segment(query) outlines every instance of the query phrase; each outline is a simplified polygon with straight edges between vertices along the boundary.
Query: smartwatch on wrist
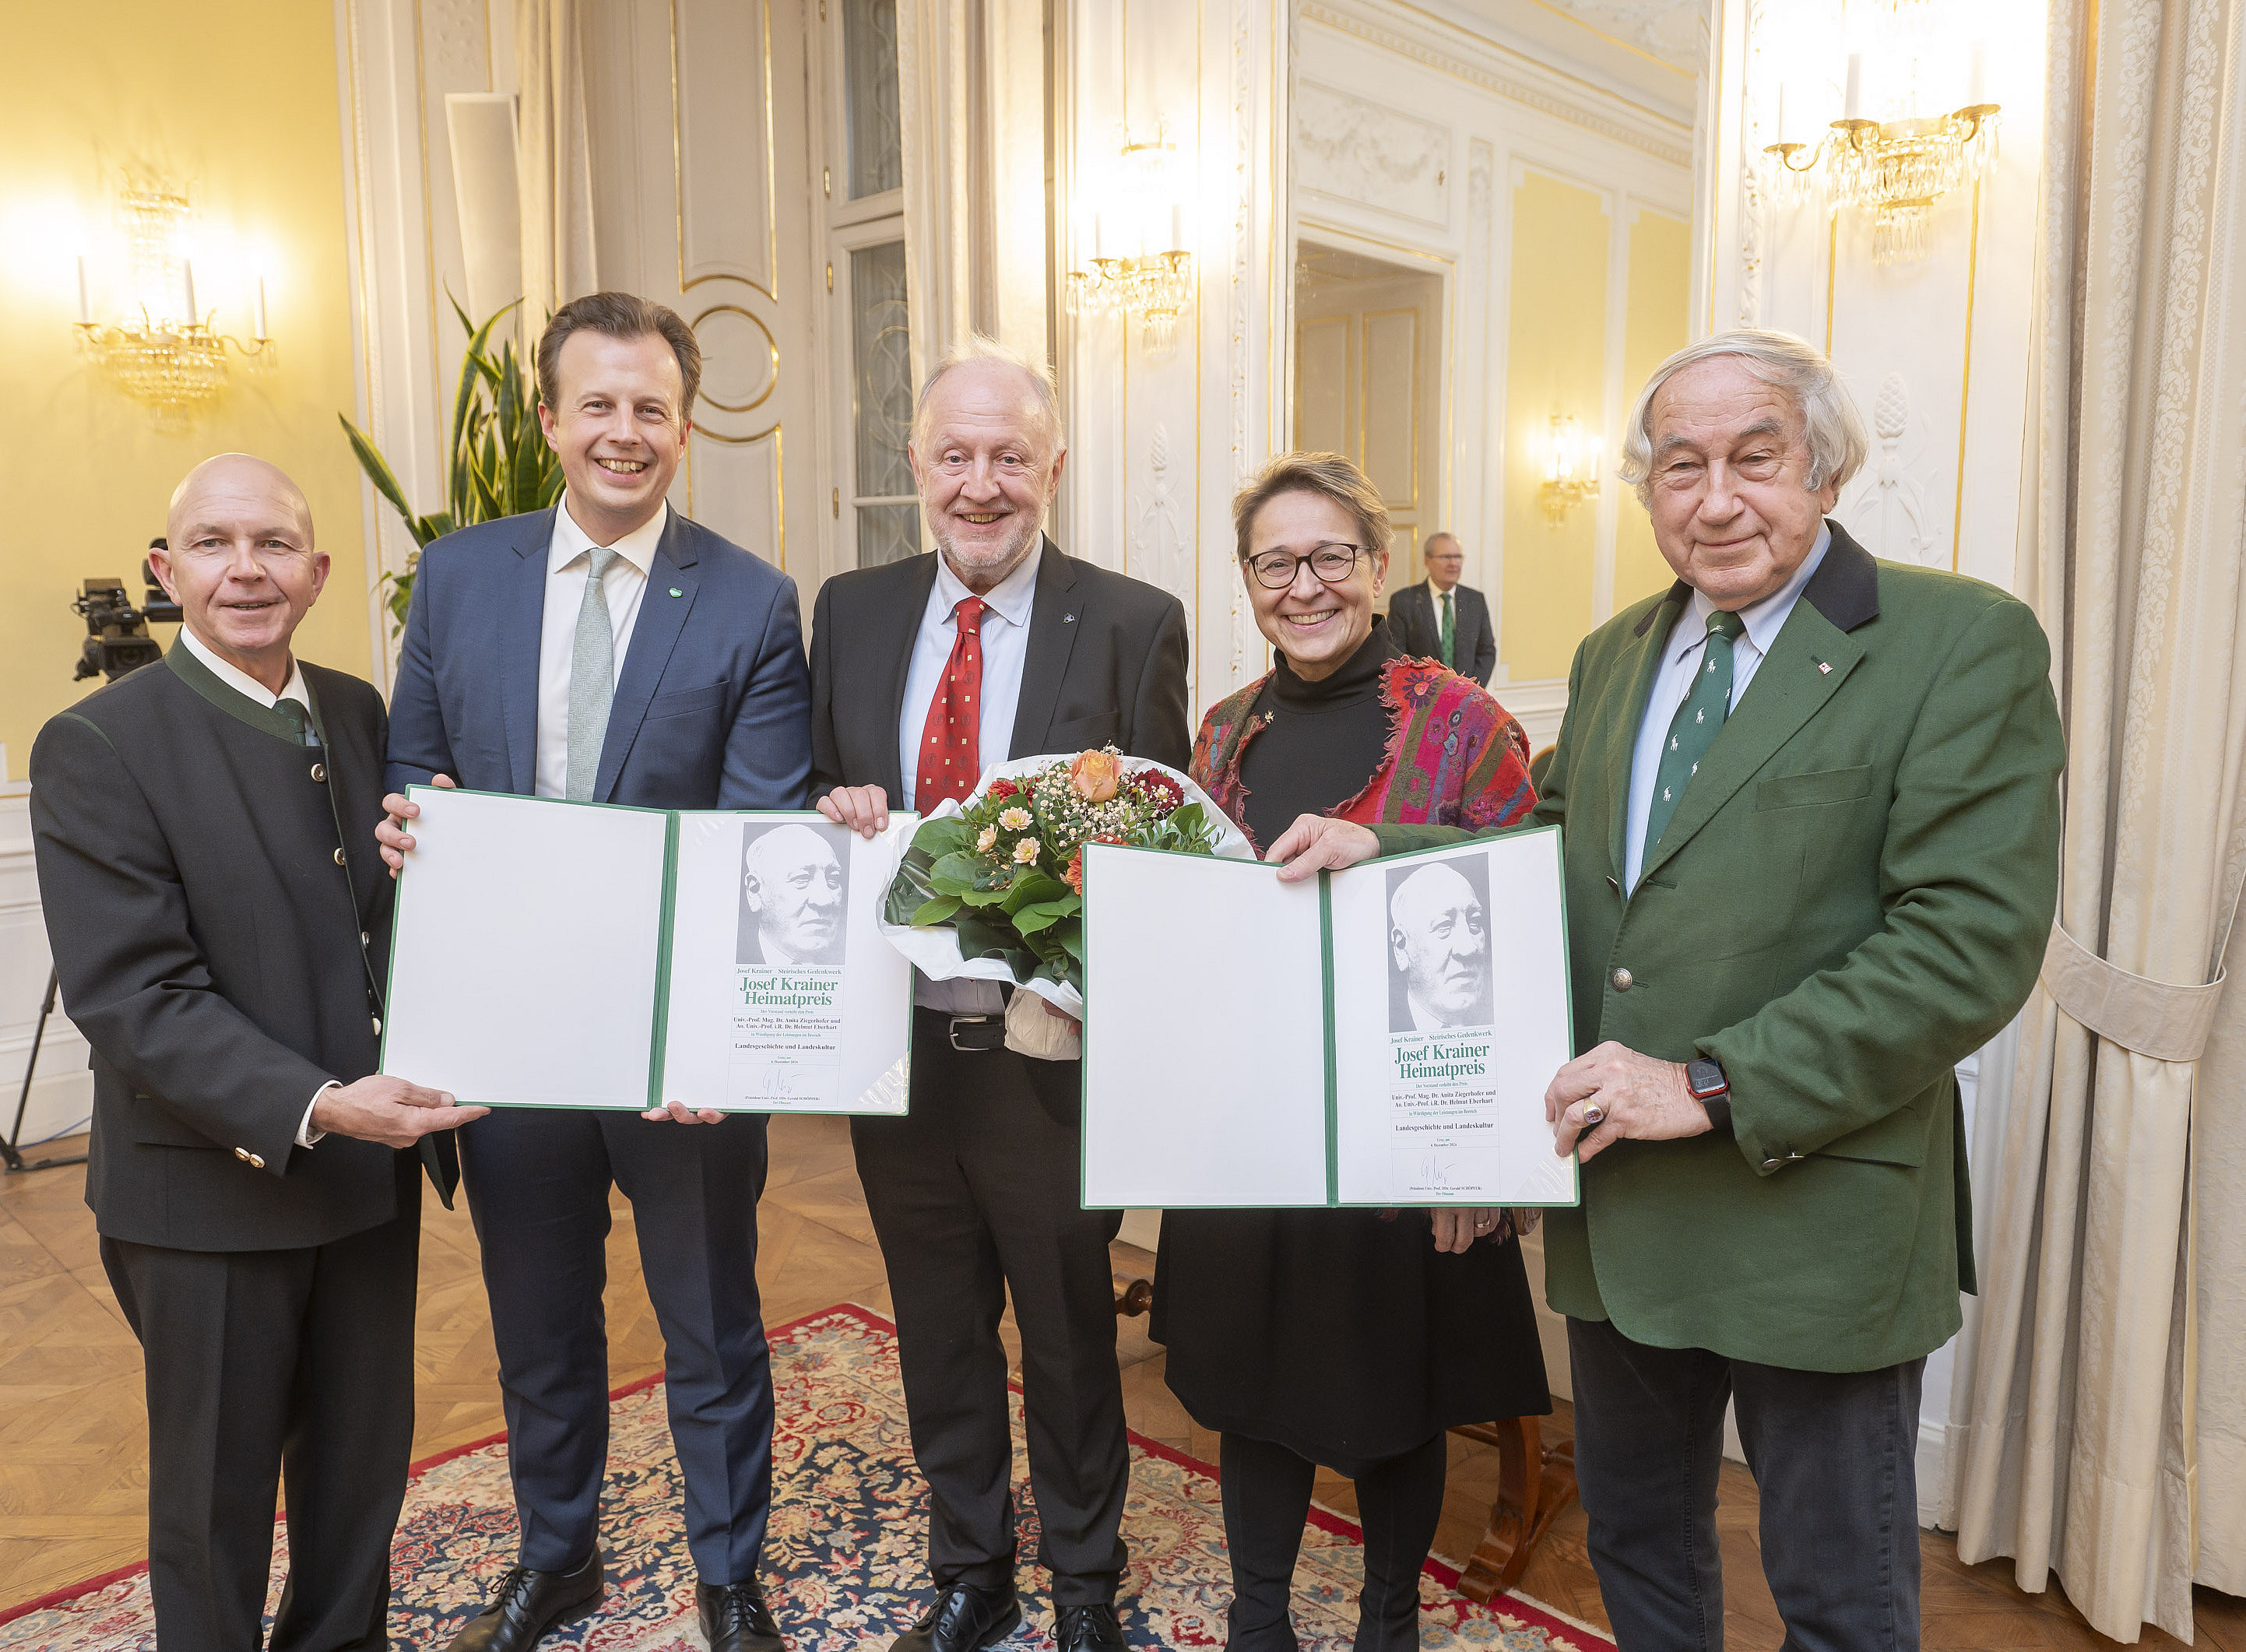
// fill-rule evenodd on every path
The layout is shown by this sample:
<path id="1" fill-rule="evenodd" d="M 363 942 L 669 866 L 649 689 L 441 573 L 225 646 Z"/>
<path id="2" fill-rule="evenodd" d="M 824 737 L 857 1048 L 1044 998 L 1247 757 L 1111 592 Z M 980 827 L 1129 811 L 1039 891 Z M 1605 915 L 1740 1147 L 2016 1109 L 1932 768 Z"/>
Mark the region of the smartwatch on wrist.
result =
<path id="1" fill-rule="evenodd" d="M 1728 1134 L 1732 1129 L 1732 1114 L 1728 1079 L 1719 1061 L 1703 1056 L 1685 1063 L 1685 1079 L 1688 1093 L 1702 1105 L 1716 1131 Z"/>

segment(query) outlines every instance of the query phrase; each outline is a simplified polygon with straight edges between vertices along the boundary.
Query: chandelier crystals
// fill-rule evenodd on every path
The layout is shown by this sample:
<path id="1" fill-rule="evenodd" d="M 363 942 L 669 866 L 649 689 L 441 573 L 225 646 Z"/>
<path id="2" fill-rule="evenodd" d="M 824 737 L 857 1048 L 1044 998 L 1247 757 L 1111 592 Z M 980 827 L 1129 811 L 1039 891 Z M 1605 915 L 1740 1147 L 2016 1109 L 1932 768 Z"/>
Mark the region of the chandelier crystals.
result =
<path id="1" fill-rule="evenodd" d="M 1071 302 L 1079 310 L 1141 316 L 1145 347 L 1160 351 L 1174 345 L 1176 323 L 1193 295 L 1193 260 L 1186 243 L 1185 209 L 1180 195 L 1176 151 L 1163 118 L 1151 139 L 1133 140 L 1126 131 L 1120 134 L 1116 190 L 1092 216 L 1092 255 L 1088 269 L 1072 270 L 1068 276 Z"/>
<path id="2" fill-rule="evenodd" d="M 228 385 L 227 347 L 262 366 L 270 367 L 274 343 L 267 332 L 264 282 L 258 279 L 252 316 L 254 338 L 248 345 L 215 331 L 197 303 L 193 262 L 186 250 L 194 207 L 187 194 L 165 185 L 127 182 L 118 198 L 137 314 L 107 324 L 95 320 L 84 255 L 78 259 L 79 316 L 75 328 L 80 350 L 130 398 L 150 408 L 159 429 L 179 429 L 194 409 L 216 398 Z"/>
<path id="3" fill-rule="evenodd" d="M 1765 193 L 1780 208 L 1804 207 L 1821 196 L 1829 213 L 1848 207 L 1874 215 L 1873 260 L 1881 266 L 1919 261 L 1928 256 L 1933 205 L 1942 195 L 1979 181 L 1995 161 L 2000 106 L 1985 95 L 1986 42 L 1976 41 L 1969 51 L 1964 100 L 1946 113 L 1919 114 L 1932 99 L 1923 83 L 1933 79 L 1943 65 L 1932 0 L 1879 0 L 1872 51 L 1852 51 L 1848 59 L 1845 112 L 1813 146 L 1793 139 L 1787 126 L 1786 86 L 1778 88 L 1776 141 L 1763 147 Z M 1874 75 L 1889 84 L 1894 118 L 1875 120 L 1864 113 L 1868 58 Z"/>

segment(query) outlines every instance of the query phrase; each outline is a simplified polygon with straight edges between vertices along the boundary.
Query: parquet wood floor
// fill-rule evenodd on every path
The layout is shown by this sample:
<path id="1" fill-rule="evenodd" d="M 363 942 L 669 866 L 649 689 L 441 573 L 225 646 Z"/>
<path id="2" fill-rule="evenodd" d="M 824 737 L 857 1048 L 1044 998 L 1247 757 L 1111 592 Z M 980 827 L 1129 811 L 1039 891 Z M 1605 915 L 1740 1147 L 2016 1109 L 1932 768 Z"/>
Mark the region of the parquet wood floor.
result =
<path id="1" fill-rule="evenodd" d="M 145 1553 L 146 1448 L 140 1354 L 100 1269 L 80 1170 L 64 1169 L 0 1181 L 0 1606 L 134 1561 Z M 887 1313 L 889 1295 L 841 1119 L 776 1119 L 770 1180 L 761 1211 L 760 1281 L 771 1323 L 852 1299 Z M 449 1214 L 430 1200 L 425 1212 L 417 1347 L 417 1458 L 501 1429 L 493 1344 L 473 1231 L 464 1208 Z M 2058 1588 L 2031 1595 L 2014 1585 L 2007 1562 L 1964 1567 L 1948 1536 L 1923 1534 L 1925 1646 L 1932 1652 L 1986 1649 L 2087 1649 L 2113 1645 L 2089 1629 Z M 1783 1634 L 1760 1573 L 1753 1483 L 1742 1467 L 1726 1463 L 1721 1488 L 1728 1643 L 1739 1652 L 1775 1652 Z M 635 1379 L 660 1367 L 661 1338 L 642 1288 L 631 1207 L 615 1200 L 607 1298 L 613 1384 Z M 1140 1432 L 1207 1461 L 1216 1457 L 1216 1440 L 1194 1426 L 1162 1383 L 1163 1356 L 1139 1319 L 1122 1322 L 1119 1345 L 1129 1422 Z M 1589 1622 L 1606 1622 L 1585 1550 L 1585 1518 L 1576 1507 L 1555 1521 L 1522 1582 L 1524 1591 Z M 1439 1553 L 1463 1558 L 1479 1538 L 1495 1486 L 1495 1451 L 1454 1438 Z M 2219 1652 L 2246 1652 L 2246 1601 L 2199 1591 L 2200 1642 Z M 1348 1482 L 1322 1475 L 1317 1495 L 1332 1507 L 1354 1512 Z M 1152 1256 L 1119 1243 L 1118 1270 L 1150 1274 Z M 1547 1440 L 1566 1438 L 1571 1422 L 1564 1403 L 1545 1425 Z M 2148 1628 L 2145 1645 L 2176 1644 Z"/>

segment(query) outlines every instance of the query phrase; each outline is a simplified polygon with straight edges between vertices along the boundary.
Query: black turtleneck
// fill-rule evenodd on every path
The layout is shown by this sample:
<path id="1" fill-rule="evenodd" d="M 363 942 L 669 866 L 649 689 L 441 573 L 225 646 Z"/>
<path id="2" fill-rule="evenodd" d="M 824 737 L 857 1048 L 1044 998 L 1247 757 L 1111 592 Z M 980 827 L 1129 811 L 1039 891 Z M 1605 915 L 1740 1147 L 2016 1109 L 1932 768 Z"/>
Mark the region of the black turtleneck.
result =
<path id="1" fill-rule="evenodd" d="M 1382 667 L 1399 656 L 1384 618 L 1376 615 L 1368 637 L 1335 671 L 1314 682 L 1299 677 L 1282 652 L 1259 701 L 1257 713 L 1271 720 L 1248 739 L 1241 768 L 1241 781 L 1247 792 L 1245 826 L 1260 849 L 1267 849 L 1302 813 L 1329 814 L 1361 792 L 1383 763 L 1391 722 L 1380 698 Z"/>

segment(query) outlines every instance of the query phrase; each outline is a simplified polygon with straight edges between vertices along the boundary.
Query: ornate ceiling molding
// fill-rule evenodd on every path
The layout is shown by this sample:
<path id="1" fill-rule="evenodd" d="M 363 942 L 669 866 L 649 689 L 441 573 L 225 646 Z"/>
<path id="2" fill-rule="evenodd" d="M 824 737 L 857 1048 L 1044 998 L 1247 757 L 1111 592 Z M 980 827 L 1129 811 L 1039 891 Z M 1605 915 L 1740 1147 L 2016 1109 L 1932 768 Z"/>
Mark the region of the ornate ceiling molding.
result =
<path id="1" fill-rule="evenodd" d="M 1704 0 L 1548 0 L 1550 4 L 1622 43 L 1688 72 L 1698 73 L 1705 63 L 1707 19 Z"/>
<path id="2" fill-rule="evenodd" d="M 1379 16 L 1339 0 L 1303 0 L 1300 17 L 1405 57 L 1644 153 L 1664 163 L 1689 170 L 1693 163 L 1691 126 L 1489 41 L 1474 38 L 1461 31 L 1436 31 L 1382 10 Z"/>

